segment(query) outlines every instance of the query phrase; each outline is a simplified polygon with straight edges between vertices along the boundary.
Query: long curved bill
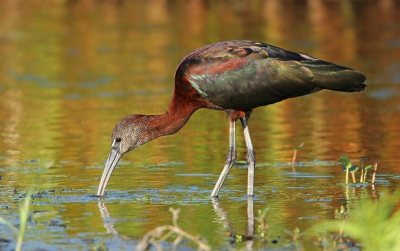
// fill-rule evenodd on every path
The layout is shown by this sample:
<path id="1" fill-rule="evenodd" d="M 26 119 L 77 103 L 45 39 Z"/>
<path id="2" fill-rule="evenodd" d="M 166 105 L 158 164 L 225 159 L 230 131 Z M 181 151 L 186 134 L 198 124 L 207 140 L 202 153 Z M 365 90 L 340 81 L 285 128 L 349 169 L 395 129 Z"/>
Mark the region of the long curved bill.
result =
<path id="1" fill-rule="evenodd" d="M 103 172 L 98 189 L 97 194 L 97 196 L 104 196 L 106 187 L 113 171 L 122 155 L 120 154 L 118 149 L 116 147 L 112 147 Z"/>

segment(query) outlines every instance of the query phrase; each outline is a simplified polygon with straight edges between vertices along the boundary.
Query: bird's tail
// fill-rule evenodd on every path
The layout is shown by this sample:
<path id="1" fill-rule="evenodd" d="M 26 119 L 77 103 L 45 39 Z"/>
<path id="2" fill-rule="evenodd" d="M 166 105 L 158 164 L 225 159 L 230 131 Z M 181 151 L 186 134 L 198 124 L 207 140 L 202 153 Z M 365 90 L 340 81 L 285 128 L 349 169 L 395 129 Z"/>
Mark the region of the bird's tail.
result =
<path id="1" fill-rule="evenodd" d="M 365 83 L 361 83 L 361 84 L 356 85 L 350 88 L 345 90 L 341 90 L 341 91 L 346 92 L 360 92 L 364 91 L 367 86 Z M 357 73 L 359 73 L 358 71 Z"/>
<path id="2" fill-rule="evenodd" d="M 365 81 L 366 79 L 365 75 L 352 69 L 345 67 L 333 64 L 322 60 L 312 60 L 314 61 L 302 62 L 302 65 L 307 67 L 313 74 L 313 81 L 318 88 L 325 89 L 336 91 L 347 92 L 359 92 L 363 91 L 366 87 Z"/>

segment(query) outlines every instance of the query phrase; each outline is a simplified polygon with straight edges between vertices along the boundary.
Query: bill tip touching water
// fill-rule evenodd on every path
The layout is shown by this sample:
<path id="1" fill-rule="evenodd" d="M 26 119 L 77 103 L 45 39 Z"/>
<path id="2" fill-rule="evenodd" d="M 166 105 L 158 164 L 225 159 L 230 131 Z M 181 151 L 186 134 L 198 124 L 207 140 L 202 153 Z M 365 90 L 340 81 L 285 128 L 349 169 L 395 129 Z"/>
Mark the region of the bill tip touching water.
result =
<path id="1" fill-rule="evenodd" d="M 104 168 L 97 193 L 98 196 L 104 196 L 106 187 L 113 171 L 122 155 L 158 137 L 174 134 L 182 128 L 197 109 L 204 108 L 225 111 L 229 122 L 229 149 L 222 172 L 211 194 L 213 198 L 217 196 L 236 158 L 235 129 L 235 122 L 240 119 L 242 126 L 247 150 L 248 178 L 247 195 L 252 196 L 254 188 L 255 155 L 248 125 L 248 121 L 254 108 L 269 105 L 286 99 L 314 93 L 325 89 L 334 91 L 347 92 L 359 92 L 364 90 L 366 86 L 364 82 L 366 78 L 363 74 L 347 67 L 341 66 L 300 53 L 293 52 L 267 44 L 252 41 L 234 40 L 207 45 L 196 50 L 184 57 L 177 67 L 175 75 L 175 85 L 172 99 L 165 114 L 159 115 L 131 115 L 118 122 L 111 135 L 111 150 Z"/>

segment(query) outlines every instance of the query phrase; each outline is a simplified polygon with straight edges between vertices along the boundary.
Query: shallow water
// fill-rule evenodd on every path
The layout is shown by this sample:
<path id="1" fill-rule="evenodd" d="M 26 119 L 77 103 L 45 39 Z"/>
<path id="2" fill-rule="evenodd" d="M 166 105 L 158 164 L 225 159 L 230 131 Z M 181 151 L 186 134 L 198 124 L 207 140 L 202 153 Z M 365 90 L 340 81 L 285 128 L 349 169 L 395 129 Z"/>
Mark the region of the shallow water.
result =
<path id="1" fill-rule="evenodd" d="M 172 94 L 175 68 L 183 56 L 200 46 L 213 42 L 231 39 L 248 39 L 266 42 L 354 68 L 366 74 L 368 88 L 364 93 L 346 94 L 327 91 L 255 109 L 249 124 L 257 159 L 254 205 L 254 213 L 269 207 L 268 220 L 275 230 L 271 234 L 278 244 L 269 244 L 266 248 L 285 248 L 283 243 L 291 238 L 283 230 L 292 230 L 297 227 L 304 231 L 314 224 L 333 217 L 340 205 L 354 205 L 363 198 L 374 197 L 397 188 L 399 183 L 400 117 L 400 4 L 396 1 L 275 1 L 156 1 L 135 2 L 121 1 L 57 1 L 50 3 L 35 1 L 1 1 L 0 9 L 0 215 L 14 224 L 19 225 L 19 205 L 29 189 L 35 188 L 30 212 L 56 212 L 37 219 L 29 218 L 24 250 L 86 250 L 91 249 L 130 250 L 144 234 L 158 226 L 173 223 L 169 207 L 181 209 L 178 224 L 189 233 L 202 236 L 216 250 L 228 249 L 236 244 L 237 249 L 252 245 L 254 249 L 263 248 L 259 241 L 231 244 L 230 234 L 246 235 L 248 202 L 246 195 L 247 171 L 243 163 L 246 149 L 239 124 L 237 128 L 238 160 L 222 189 L 219 204 L 213 203 L 209 196 L 223 166 L 228 146 L 228 124 L 223 112 L 199 109 L 184 128 L 175 135 L 157 139 L 123 156 L 108 185 L 105 200 L 94 197 L 109 150 L 111 131 L 118 120 L 132 113 L 157 114 L 165 112 Z M 344 188 L 344 173 L 336 162 L 345 153 L 357 164 L 360 157 L 369 157 L 365 164 L 378 163 L 377 186 Z M 16 237 L 5 225 L 0 225 L 0 250 L 13 250 Z M 294 173 L 290 164 L 294 148 L 303 142 L 304 146 L 299 150 Z M 307 250 L 317 249 L 306 237 L 302 243 Z M 196 248 L 192 243 L 185 243 L 181 250 Z"/>

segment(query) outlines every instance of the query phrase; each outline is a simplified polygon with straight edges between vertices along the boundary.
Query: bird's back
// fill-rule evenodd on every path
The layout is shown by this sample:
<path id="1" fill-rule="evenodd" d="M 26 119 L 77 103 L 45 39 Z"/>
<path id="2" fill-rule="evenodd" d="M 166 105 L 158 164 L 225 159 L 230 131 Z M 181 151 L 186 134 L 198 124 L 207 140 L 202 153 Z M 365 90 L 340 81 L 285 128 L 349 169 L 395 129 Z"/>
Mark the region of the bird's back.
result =
<path id="1" fill-rule="evenodd" d="M 304 54 L 289 51 L 267 44 L 250 41 L 226 41 L 201 47 L 186 56 L 178 66 L 175 79 L 177 89 L 177 82 L 185 79 L 204 98 L 224 108 L 249 111 L 256 107 L 271 104 L 289 98 L 309 94 L 324 89 L 348 92 L 362 91 L 365 87 L 365 76 L 361 73 L 348 68 L 317 59 Z"/>

